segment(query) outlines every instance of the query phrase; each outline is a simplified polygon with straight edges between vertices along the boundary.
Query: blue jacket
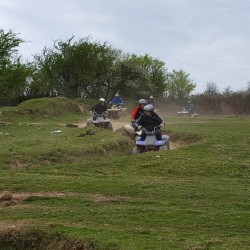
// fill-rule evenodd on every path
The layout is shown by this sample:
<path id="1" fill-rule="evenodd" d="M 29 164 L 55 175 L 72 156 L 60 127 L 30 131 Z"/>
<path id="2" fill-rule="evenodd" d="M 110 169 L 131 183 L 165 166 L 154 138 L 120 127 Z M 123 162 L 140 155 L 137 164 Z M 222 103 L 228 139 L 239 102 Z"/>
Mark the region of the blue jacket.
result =
<path id="1" fill-rule="evenodd" d="M 112 99 L 110 103 L 113 104 L 118 105 L 122 105 L 123 103 L 123 99 L 119 97 L 116 97 Z"/>

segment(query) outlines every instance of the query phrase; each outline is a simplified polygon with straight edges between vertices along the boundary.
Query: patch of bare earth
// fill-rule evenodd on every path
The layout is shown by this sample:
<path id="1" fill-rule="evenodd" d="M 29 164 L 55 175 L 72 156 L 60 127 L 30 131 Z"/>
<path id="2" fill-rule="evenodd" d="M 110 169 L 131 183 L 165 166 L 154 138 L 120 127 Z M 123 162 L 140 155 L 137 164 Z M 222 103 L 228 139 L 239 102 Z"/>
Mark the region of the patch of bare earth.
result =
<path id="1" fill-rule="evenodd" d="M 182 143 L 178 142 L 171 142 L 170 140 L 170 149 L 172 150 L 180 148 L 182 145 L 183 147 Z"/>
<path id="2" fill-rule="evenodd" d="M 17 161 L 12 162 L 9 164 L 9 168 L 14 169 L 23 169 L 30 165 L 30 163 L 25 161 L 19 160 L 15 160 Z"/>
<path id="3" fill-rule="evenodd" d="M 8 221 L 4 220 L 6 221 L 0 221 L 0 234 L 6 232 L 10 230 L 19 230 L 23 228 L 28 227 L 33 224 L 33 222 L 28 220 L 16 221 Z"/>
<path id="4" fill-rule="evenodd" d="M 128 123 L 126 122 L 121 122 L 114 120 L 111 121 L 113 127 L 113 131 L 115 131 L 121 128 L 126 124 Z M 85 128 L 87 123 L 88 122 L 80 122 L 82 123 L 78 123 L 78 127 L 81 128 Z"/>
<path id="5" fill-rule="evenodd" d="M 11 193 L 7 192 L 6 192 L 1 195 L 0 196 L 0 208 L 3 207 L 12 206 L 10 205 L 15 205 L 17 202 L 16 198 L 15 200 Z"/>
<path id="6" fill-rule="evenodd" d="M 13 192 L 2 191 L 1 193 L 0 191 L 0 207 L 6 207 L 10 206 L 15 205 L 31 197 L 73 197 L 86 198 L 95 202 L 109 202 L 122 201 L 130 199 L 129 197 L 123 196 L 106 196 L 102 194 L 79 193 L 69 192 L 21 192 L 17 193 Z"/>
<path id="7" fill-rule="evenodd" d="M 108 196 L 101 194 L 80 193 L 68 192 L 17 192 L 1 191 L 0 194 L 0 209 L 9 209 L 10 207 L 17 206 L 16 209 L 18 209 L 18 204 L 20 204 L 25 200 L 31 197 L 66 197 L 64 198 L 71 197 L 75 197 L 88 199 L 94 202 L 100 203 L 105 202 L 120 202 L 132 199 L 130 197 L 122 196 L 116 195 L 118 196 Z M 4 221 L 0 221 L 0 234 L 6 232 L 10 230 L 20 230 L 33 224 L 34 222 L 30 220 L 15 221 L 11 221 L 5 220 Z"/>
<path id="8" fill-rule="evenodd" d="M 128 197 L 118 196 L 105 196 L 101 194 L 95 194 L 93 195 L 89 198 L 93 201 L 98 202 L 117 202 L 121 201 L 128 200 Z"/>

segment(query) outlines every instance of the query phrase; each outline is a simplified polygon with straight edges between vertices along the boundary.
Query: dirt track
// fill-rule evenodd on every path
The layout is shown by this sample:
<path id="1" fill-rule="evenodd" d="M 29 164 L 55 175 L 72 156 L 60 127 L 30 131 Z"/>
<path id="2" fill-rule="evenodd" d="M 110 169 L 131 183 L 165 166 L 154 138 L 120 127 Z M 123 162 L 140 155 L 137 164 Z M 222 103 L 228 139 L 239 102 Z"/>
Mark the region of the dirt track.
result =
<path id="1" fill-rule="evenodd" d="M 113 120 L 111 120 L 111 122 L 113 126 L 113 131 L 115 131 L 121 128 L 125 125 L 129 123 L 129 122 Z M 179 142 L 171 142 L 171 139 L 170 141 L 170 149 L 176 149 L 182 146 L 184 146 Z M 85 122 L 81 122 L 77 124 L 73 124 L 76 125 L 80 128 L 85 128 L 87 123 L 87 121 L 83 121 Z M 33 124 L 43 124 L 41 123 L 30 123 Z M 66 126 L 66 124 L 65 124 L 61 124 L 59 125 Z"/>
<path id="2" fill-rule="evenodd" d="M 113 126 L 113 130 L 115 131 L 121 128 L 125 125 L 129 123 L 127 122 L 123 122 L 115 120 L 111 120 L 111 122 Z M 171 150 L 176 149 L 182 146 L 181 143 L 177 142 L 171 142 L 170 140 L 170 148 Z M 82 128 L 86 127 L 86 122 L 82 122 L 78 124 L 79 129 L 80 128 Z"/>
<path id="3" fill-rule="evenodd" d="M 113 126 L 113 130 L 115 131 L 120 128 L 121 128 L 126 124 L 128 124 L 128 122 L 122 122 L 114 120 L 111 121 L 111 122 Z M 86 122 L 80 122 L 82 123 L 78 123 L 78 127 L 81 128 L 87 127 L 86 126 Z"/>

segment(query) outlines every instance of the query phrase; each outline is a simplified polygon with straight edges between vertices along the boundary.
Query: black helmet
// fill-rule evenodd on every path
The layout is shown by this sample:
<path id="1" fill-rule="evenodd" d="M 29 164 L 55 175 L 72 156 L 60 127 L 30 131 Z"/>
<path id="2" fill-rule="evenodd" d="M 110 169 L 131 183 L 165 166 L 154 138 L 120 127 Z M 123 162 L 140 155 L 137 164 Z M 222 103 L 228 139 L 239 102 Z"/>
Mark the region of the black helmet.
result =
<path id="1" fill-rule="evenodd" d="M 153 112 L 154 112 L 154 106 L 152 104 L 148 104 L 144 107 L 144 111 Z"/>

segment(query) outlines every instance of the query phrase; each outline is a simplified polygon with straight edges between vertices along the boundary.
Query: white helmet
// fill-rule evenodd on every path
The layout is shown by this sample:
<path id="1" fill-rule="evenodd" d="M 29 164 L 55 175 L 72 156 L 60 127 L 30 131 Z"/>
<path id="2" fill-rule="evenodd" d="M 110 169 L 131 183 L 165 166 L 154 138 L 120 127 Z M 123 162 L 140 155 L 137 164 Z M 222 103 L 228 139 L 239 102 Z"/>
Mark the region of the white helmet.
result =
<path id="1" fill-rule="evenodd" d="M 104 98 L 100 98 L 99 101 L 100 102 L 105 102 L 105 99 Z"/>
<path id="2" fill-rule="evenodd" d="M 153 99 L 153 96 L 152 95 L 148 98 Z"/>
<path id="3" fill-rule="evenodd" d="M 119 97 L 119 93 L 117 93 L 116 92 L 115 97 Z"/>

